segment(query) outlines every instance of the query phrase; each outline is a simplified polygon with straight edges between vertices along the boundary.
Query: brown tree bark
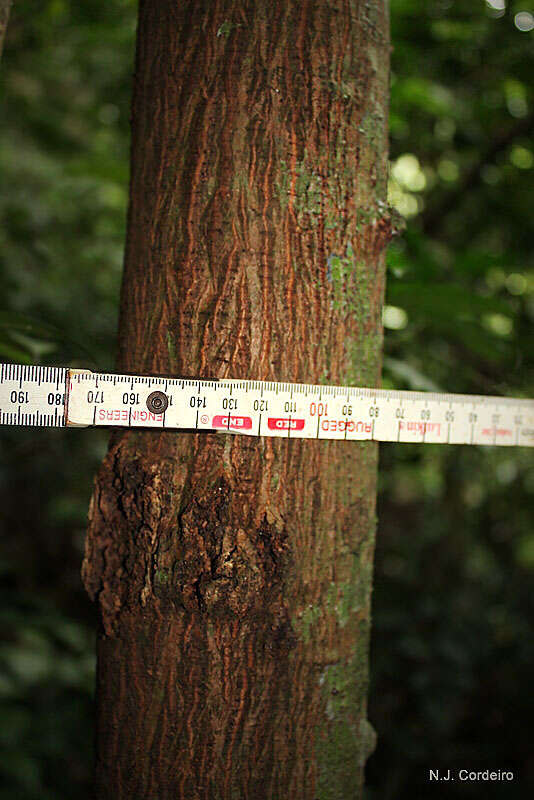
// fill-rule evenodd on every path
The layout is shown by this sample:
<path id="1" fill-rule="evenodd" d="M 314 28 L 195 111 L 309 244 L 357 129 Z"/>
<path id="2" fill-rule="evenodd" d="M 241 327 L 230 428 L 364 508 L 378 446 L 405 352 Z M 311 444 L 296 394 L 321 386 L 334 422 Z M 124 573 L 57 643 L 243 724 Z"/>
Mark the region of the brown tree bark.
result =
<path id="1" fill-rule="evenodd" d="M 88 593 L 99 602 L 102 623 L 98 646 L 96 797 L 100 798 L 322 800 L 360 798 L 364 764 L 374 738 L 366 714 L 377 451 L 374 443 L 263 439 L 223 435 L 123 431 L 115 433 L 94 489 L 83 574 Z M 118 370 L 145 373 L 373 385 L 379 380 L 385 245 L 392 230 L 385 208 L 389 48 L 386 0 L 141 0 L 132 120 L 131 198 L 120 317 Z"/>

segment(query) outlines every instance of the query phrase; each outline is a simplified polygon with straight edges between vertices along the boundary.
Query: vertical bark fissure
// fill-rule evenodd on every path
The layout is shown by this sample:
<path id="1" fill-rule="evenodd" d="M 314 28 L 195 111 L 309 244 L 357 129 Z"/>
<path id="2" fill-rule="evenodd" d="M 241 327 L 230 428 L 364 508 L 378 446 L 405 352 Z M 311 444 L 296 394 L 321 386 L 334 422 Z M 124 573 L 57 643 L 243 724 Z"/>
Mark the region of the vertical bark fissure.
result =
<path id="1" fill-rule="evenodd" d="M 366 720 L 367 663 L 375 512 L 376 444 L 126 431 L 115 434 L 95 484 L 83 572 L 87 590 L 99 603 L 102 621 L 98 652 L 97 794 L 99 798 L 335 798 L 358 798 L 371 737 Z M 131 198 L 120 319 L 118 369 L 126 371 L 334 383 L 375 384 L 379 377 L 384 256 L 391 229 L 385 212 L 386 132 L 389 48 L 385 0 L 240 1 L 141 2 L 133 105 Z"/>

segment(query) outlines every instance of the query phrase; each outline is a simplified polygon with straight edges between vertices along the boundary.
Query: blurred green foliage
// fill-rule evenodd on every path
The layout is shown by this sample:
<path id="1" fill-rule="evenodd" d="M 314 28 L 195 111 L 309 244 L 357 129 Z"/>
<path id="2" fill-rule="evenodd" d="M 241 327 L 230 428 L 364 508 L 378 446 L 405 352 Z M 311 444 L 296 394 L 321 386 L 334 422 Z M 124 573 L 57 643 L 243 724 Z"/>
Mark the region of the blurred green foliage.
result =
<path id="1" fill-rule="evenodd" d="M 384 372 L 384 386 L 533 396 L 534 294 L 533 204 L 534 34 L 515 14 L 534 11 L 532 2 L 469 0 L 392 0 L 391 202 L 408 220 L 407 231 L 389 249 Z M 384 445 L 381 454 L 370 716 L 380 738 L 367 770 L 369 800 L 436 797 L 436 786 L 428 783 L 428 769 L 512 769 L 518 778 L 497 793 L 513 800 L 534 793 L 534 758 L 529 744 L 534 705 L 529 684 L 533 655 L 531 584 L 534 576 L 534 457 L 528 449 Z M 128 123 L 136 9 L 133 0 L 89 0 L 83 2 L 20 0 L 13 9 L 0 72 L 3 97 L 0 130 L 0 271 L 4 291 L 0 308 L 0 359 L 112 369 L 127 205 Z M 0 502 L 2 508 L 0 690 L 0 800 L 63 800 L 90 797 L 94 611 L 83 593 L 79 573 L 91 479 L 105 451 L 105 431 L 0 430 Z M 447 785 L 447 796 L 476 797 L 492 788 L 455 783 Z"/>
<path id="2" fill-rule="evenodd" d="M 371 675 L 370 718 L 378 732 L 378 747 L 367 768 L 368 798 L 386 800 L 443 796 L 527 798 L 534 794 L 534 755 L 529 743 L 534 707 L 529 681 L 534 663 L 532 584 L 534 576 L 534 455 L 529 449 L 384 445 L 381 450 Z M 516 13 L 534 10 L 530 2 L 469 2 L 392 0 L 391 201 L 408 219 L 406 234 L 389 249 L 384 372 L 384 386 L 534 397 L 534 220 L 531 211 L 534 200 L 534 91 L 534 31 L 520 31 L 514 22 Z M 463 769 L 512 769 L 517 779 L 506 787 L 455 782 L 442 786 L 428 783 L 428 769 Z"/>
<path id="3" fill-rule="evenodd" d="M 113 368 L 128 189 L 129 110 L 136 16 L 135 2 L 96 0 L 73 3 L 62 0 L 19 0 L 12 11 L 0 73 L 3 99 L 0 127 L 0 272 L 3 290 L 0 312 L 0 359 L 20 362 Z M 95 613 L 84 593 L 79 574 L 92 478 L 105 452 L 106 432 L 35 430 L 0 430 L 0 501 L 2 509 L 2 548 L 0 558 L 0 615 L 3 643 L 0 648 L 0 800 L 53 800 L 89 797 L 92 765 Z"/>

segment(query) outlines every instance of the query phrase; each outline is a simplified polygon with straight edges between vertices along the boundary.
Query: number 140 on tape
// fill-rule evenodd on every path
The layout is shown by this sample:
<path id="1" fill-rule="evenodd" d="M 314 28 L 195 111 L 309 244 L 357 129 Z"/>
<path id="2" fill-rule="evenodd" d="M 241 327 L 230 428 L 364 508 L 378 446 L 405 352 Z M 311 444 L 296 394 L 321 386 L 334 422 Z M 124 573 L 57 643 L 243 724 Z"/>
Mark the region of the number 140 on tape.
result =
<path id="1" fill-rule="evenodd" d="M 199 380 L 80 372 L 69 375 L 67 425 L 107 425 L 225 432 L 244 435 L 295 438 L 493 445 L 534 446 L 534 402 L 527 399 L 398 391 L 351 387 L 280 383 L 242 380 Z"/>

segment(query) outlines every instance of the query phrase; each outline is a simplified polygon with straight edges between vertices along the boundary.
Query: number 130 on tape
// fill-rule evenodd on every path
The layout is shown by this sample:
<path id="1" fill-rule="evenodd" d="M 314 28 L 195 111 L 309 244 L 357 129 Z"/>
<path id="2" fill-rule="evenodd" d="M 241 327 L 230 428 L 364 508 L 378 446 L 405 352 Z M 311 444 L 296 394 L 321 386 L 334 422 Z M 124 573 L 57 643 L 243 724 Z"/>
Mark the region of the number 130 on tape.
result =
<path id="1" fill-rule="evenodd" d="M 250 380 L 222 380 L 218 381 L 103 374 L 80 372 L 69 375 L 67 424 L 145 427 L 223 432 L 246 435 L 292 438 L 493 445 L 534 446 L 534 401 L 509 398 L 384 390 L 349 387 L 267 382 Z"/>
<path id="2" fill-rule="evenodd" d="M 403 391 L 248 380 L 210 380 L 102 373 L 53 367 L 0 365 L 0 424 L 17 425 L 88 426 L 109 426 L 169 429 L 289 438 L 341 440 L 513 446 L 534 446 L 534 400 L 527 399 Z"/>

